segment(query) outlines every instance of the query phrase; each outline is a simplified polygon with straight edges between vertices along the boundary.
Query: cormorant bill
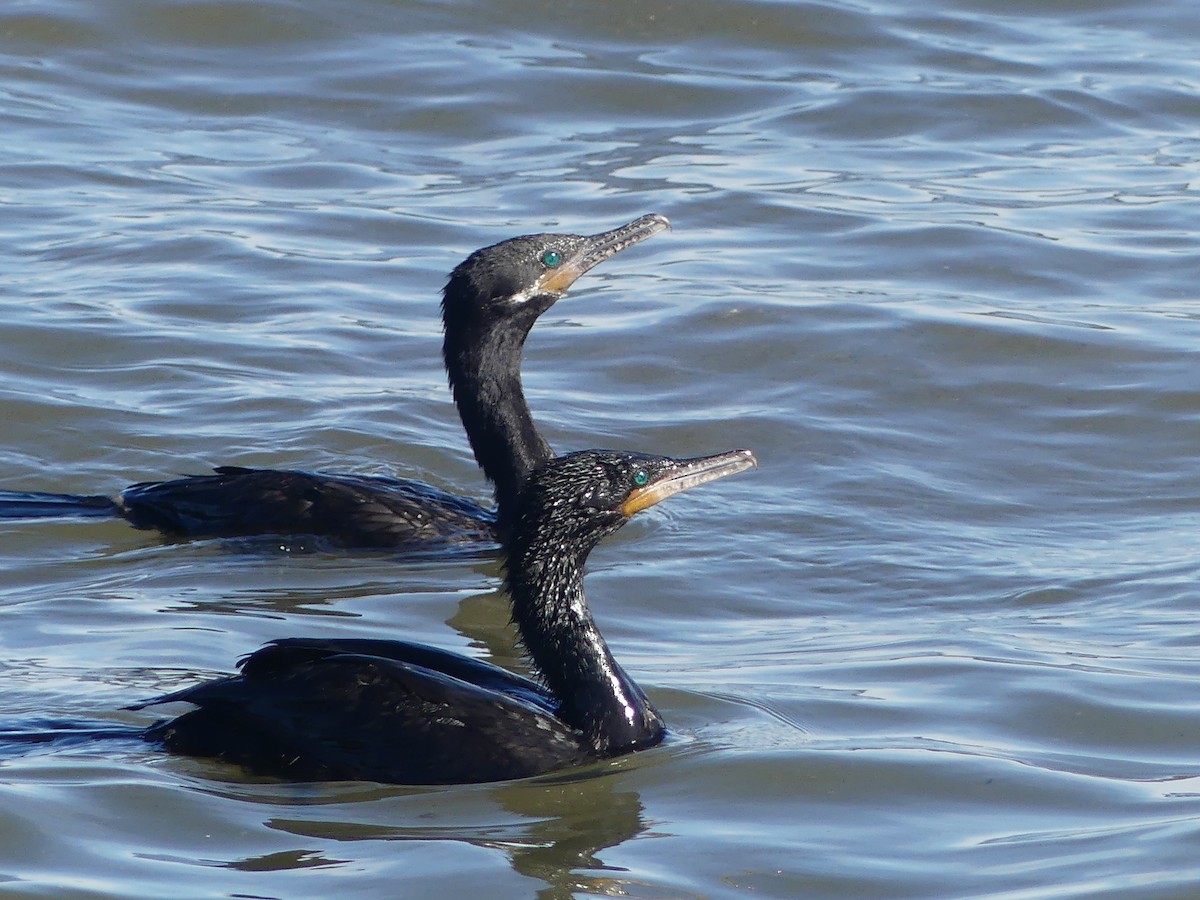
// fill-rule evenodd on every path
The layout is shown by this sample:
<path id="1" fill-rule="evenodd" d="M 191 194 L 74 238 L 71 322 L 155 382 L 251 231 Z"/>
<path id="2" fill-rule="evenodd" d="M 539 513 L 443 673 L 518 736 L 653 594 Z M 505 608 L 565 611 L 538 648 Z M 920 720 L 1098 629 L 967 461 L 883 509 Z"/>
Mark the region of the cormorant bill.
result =
<path id="1" fill-rule="evenodd" d="M 545 462 L 527 479 L 505 544 L 507 581 L 515 624 L 539 681 L 531 680 L 481 661 L 424 645 L 386 640 L 291 639 L 275 641 L 242 660 L 239 674 L 188 688 L 134 708 L 181 700 L 198 708 L 147 729 L 144 737 L 178 753 L 218 758 L 290 780 L 364 780 L 409 784 L 472 783 L 522 778 L 654 746 L 665 736 L 663 720 L 638 686 L 613 657 L 588 608 L 582 585 L 584 562 L 596 544 L 638 512 L 675 493 L 756 466 L 752 453 L 742 450 L 692 460 L 610 451 L 583 451 Z"/>
<path id="2" fill-rule="evenodd" d="M 115 500 L 106 496 L 0 491 L 0 519 L 55 517 L 122 517 L 138 528 L 157 530 L 174 539 L 268 536 L 311 536 L 327 547 L 425 550 L 453 543 L 496 543 L 521 484 L 531 468 L 554 455 L 536 427 L 524 396 L 519 368 L 525 339 L 539 316 L 551 307 L 578 278 L 602 261 L 670 227 L 666 217 L 650 213 L 616 229 L 592 235 L 539 234 L 516 237 L 474 252 L 452 272 L 443 291 L 444 359 L 453 396 L 476 459 L 494 488 L 497 511 L 421 483 L 397 478 L 221 466 L 213 474 L 131 485 Z"/>

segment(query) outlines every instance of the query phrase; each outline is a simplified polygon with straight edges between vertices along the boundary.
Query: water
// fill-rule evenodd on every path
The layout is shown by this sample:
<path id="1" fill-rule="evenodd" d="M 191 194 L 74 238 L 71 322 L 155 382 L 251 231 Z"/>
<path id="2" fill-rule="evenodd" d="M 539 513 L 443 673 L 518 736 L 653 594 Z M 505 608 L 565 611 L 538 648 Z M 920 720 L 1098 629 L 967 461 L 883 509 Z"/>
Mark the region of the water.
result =
<path id="1" fill-rule="evenodd" d="M 0 9 L 0 361 L 0 489 L 104 491 L 222 463 L 403 473 L 484 498 L 438 367 L 437 295 L 446 272 L 471 249 L 526 230 L 595 231 L 656 210 L 676 228 L 593 272 L 534 331 L 524 366 L 531 403 L 554 447 L 616 446 L 686 455 L 751 446 L 762 467 L 649 512 L 594 554 L 588 593 L 616 654 L 652 696 L 674 731 L 666 747 L 587 771 L 511 785 L 422 789 L 356 784 L 280 785 L 120 741 L 3 754 L 0 769 L 0 893 L 44 897 L 448 897 L 1192 897 L 1200 893 L 1200 659 L 1196 613 L 1200 567 L 1200 258 L 1195 249 L 1200 116 L 1197 6 L 1189 2 L 729 3 L 162 2 L 29 0 Z M 138 726 L 149 719 L 121 706 L 229 670 L 240 655 L 280 635 L 401 636 L 517 664 L 495 561 L 267 554 L 216 542 L 170 546 L 114 522 L 33 522 L 0 526 L 0 719 L 59 718 Z"/>

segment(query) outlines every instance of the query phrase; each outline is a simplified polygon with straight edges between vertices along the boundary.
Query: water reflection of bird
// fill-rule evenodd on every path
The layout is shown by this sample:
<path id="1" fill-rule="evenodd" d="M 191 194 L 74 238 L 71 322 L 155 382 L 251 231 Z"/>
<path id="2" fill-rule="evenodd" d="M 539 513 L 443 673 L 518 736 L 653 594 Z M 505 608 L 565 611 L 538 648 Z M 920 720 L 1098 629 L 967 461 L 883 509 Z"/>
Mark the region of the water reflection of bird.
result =
<path id="1" fill-rule="evenodd" d="M 521 482 L 533 467 L 553 454 L 537 430 L 523 393 L 519 366 L 525 339 L 539 316 L 551 307 L 581 275 L 606 259 L 670 226 L 666 218 L 651 214 L 617 228 L 593 235 L 540 234 L 517 237 L 477 251 L 452 271 L 443 293 L 444 360 L 456 405 L 478 463 L 494 487 L 497 511 L 417 482 L 397 478 L 224 466 L 207 475 L 132 485 L 115 500 L 106 496 L 0 491 L 0 519 L 72 516 L 124 518 L 138 528 L 155 529 L 175 538 L 242 537 L 265 535 L 314 536 L 327 545 L 354 548 L 397 548 L 495 540 L 504 527 Z"/>
<path id="2" fill-rule="evenodd" d="M 664 722 L 644 694 L 613 657 L 588 608 L 582 585 L 584 562 L 599 540 L 620 528 L 633 514 L 679 491 L 751 468 L 756 462 L 747 450 L 687 460 L 608 451 L 583 451 L 547 461 L 530 475 L 519 497 L 511 531 L 505 540 L 508 557 L 506 576 L 516 626 L 540 681 L 524 678 L 490 664 L 427 646 L 396 641 L 295 639 L 275 641 L 244 659 L 240 673 L 173 693 L 152 703 L 186 701 L 198 708 L 149 729 L 145 736 L 176 752 L 225 759 L 267 774 L 302 780 L 356 779 L 403 783 L 469 783 L 525 777 L 654 746 L 664 737 Z"/>

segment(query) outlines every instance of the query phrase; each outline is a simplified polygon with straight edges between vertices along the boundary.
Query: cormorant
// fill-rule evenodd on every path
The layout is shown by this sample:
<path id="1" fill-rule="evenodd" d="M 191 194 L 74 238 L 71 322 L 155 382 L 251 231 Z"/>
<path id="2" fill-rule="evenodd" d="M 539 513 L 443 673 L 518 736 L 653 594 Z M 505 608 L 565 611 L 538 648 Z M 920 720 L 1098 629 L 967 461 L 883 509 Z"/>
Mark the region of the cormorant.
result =
<path id="1" fill-rule="evenodd" d="M 539 680 L 535 681 L 478 660 L 420 644 L 372 639 L 290 639 L 274 641 L 242 660 L 239 674 L 183 689 L 133 709 L 181 700 L 198 708 L 151 727 L 143 735 L 177 753 L 225 759 L 263 773 L 294 780 L 367 780 L 408 784 L 473 783 L 526 777 L 654 746 L 664 738 L 664 722 L 642 691 L 613 657 L 588 608 L 582 585 L 584 562 L 599 540 L 619 529 L 635 513 L 679 491 L 756 466 L 752 453 L 741 450 L 692 460 L 610 451 L 582 451 L 547 461 L 530 475 L 520 496 L 511 531 L 505 536 L 506 580 L 519 635 Z"/>
<path id="2" fill-rule="evenodd" d="M 592 235 L 538 234 L 515 237 L 475 252 L 453 270 L 443 291 L 444 359 L 453 396 L 476 459 L 494 488 L 497 512 L 418 482 L 388 477 L 220 466 L 212 474 L 131 485 L 115 500 L 107 496 L 0 491 L 0 519 L 72 516 L 124 518 L 139 529 L 156 529 L 173 538 L 226 538 L 259 536 L 314 536 L 326 545 L 350 548 L 421 548 L 455 542 L 495 542 L 503 530 L 520 485 L 531 468 L 554 455 L 536 427 L 524 397 L 520 373 L 522 349 L 532 325 L 581 275 L 611 256 L 670 227 L 666 217 L 650 213 L 616 229 Z"/>

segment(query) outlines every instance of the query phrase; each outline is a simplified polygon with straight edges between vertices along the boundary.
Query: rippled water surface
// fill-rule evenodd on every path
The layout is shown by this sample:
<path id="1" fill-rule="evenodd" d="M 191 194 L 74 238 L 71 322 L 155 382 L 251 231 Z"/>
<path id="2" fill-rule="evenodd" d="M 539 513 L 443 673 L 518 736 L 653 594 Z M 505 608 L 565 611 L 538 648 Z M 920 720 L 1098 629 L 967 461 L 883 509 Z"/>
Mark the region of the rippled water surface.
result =
<path id="1" fill-rule="evenodd" d="M 0 6 L 0 488 L 102 492 L 223 463 L 406 474 L 486 499 L 444 384 L 437 304 L 445 273 L 470 250 L 523 231 L 597 231 L 655 210 L 676 228 L 594 271 L 537 326 L 526 349 L 526 390 L 555 449 L 612 446 L 687 455 L 751 446 L 762 468 L 669 503 L 636 521 L 594 554 L 588 592 L 613 649 L 672 726 L 667 746 L 582 773 L 494 786 L 413 789 L 357 783 L 285 785 L 121 741 L 0 751 L 0 894 L 53 897 L 1156 897 L 1200 896 L 1200 260 L 1195 245 L 1200 147 L 1200 7 L 1189 0 L 1002 2 L 417 3 L 386 0 L 25 0 Z M 0 719 L 5 727 L 54 720 L 144 725 L 152 718 L 124 705 L 223 672 L 263 641 L 288 635 L 404 636 L 518 666 L 495 560 L 287 554 L 213 542 L 171 546 L 116 522 L 37 521 L 0 524 Z"/>

